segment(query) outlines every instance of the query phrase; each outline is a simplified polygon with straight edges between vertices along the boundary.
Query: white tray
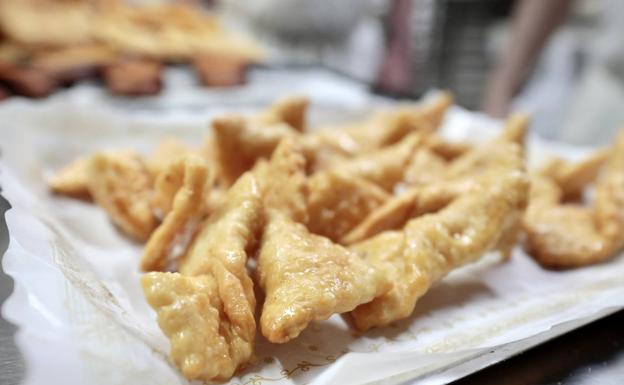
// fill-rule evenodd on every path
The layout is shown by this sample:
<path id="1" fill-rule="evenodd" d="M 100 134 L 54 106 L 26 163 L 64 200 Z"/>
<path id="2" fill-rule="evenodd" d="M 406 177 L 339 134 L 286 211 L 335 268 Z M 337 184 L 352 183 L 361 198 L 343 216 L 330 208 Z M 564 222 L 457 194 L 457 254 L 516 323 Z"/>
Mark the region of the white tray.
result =
<path id="1" fill-rule="evenodd" d="M 49 195 L 41 178 L 77 155 L 101 148 L 131 147 L 147 152 L 162 136 L 169 134 L 197 142 L 207 129 L 206 119 L 223 109 L 215 103 L 203 109 L 185 107 L 184 102 L 165 111 L 158 108 L 121 109 L 97 91 L 77 89 L 42 102 L 12 101 L 0 105 L 0 122 L 2 158 L 0 173 L 1 194 L 14 206 L 6 215 L 11 243 L 3 261 L 4 271 L 15 279 L 15 291 L 3 306 L 3 316 L 20 327 L 16 339 L 28 367 L 25 384 L 63 383 L 68 384 L 182 384 L 187 383 L 167 361 L 168 342 L 157 327 L 152 310 L 145 304 L 138 282 L 140 245 L 133 244 L 117 233 L 100 209 L 87 203 Z M 606 264 L 565 272 L 544 271 L 518 248 L 509 263 L 500 263 L 497 255 L 487 255 L 480 262 L 454 272 L 421 299 L 413 316 L 390 327 L 358 335 L 349 330 L 339 316 L 313 325 L 297 339 L 285 345 L 270 345 L 259 336 L 257 347 L 258 363 L 232 380 L 231 384 L 394 384 L 409 380 L 415 383 L 440 383 L 454 380 L 624 307 L 624 258 L 620 256 Z M 292 89 L 305 90 L 296 80 L 315 85 L 310 91 L 313 101 L 320 101 L 312 112 L 316 121 L 356 115 L 378 101 L 350 82 L 336 83 L 331 76 L 305 72 L 289 77 Z M 454 107 L 445 122 L 444 131 L 447 136 L 483 140 L 497 131 L 499 122 Z M 584 153 L 586 149 L 559 146 L 530 138 L 530 163 L 539 162 L 553 153 L 574 158 Z M 277 94 L 273 88 L 260 85 L 253 107 Z M 279 84 L 279 74 L 272 74 L 271 78 Z M 233 97 L 230 109 L 240 99 Z"/>

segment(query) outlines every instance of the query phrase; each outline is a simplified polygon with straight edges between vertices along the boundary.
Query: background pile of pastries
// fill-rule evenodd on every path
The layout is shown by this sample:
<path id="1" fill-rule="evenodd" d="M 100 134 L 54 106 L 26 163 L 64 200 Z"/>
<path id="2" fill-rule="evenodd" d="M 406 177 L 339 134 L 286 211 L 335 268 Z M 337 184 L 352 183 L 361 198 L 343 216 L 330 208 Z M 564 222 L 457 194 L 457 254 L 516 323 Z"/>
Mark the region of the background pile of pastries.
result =
<path id="1" fill-rule="evenodd" d="M 132 6 L 121 0 L 2 0 L 0 6 L 0 100 L 13 94 L 34 98 L 48 95 L 57 89 L 90 78 L 101 78 L 110 92 L 116 95 L 137 96 L 158 94 L 162 87 L 161 73 L 164 65 L 189 63 L 193 66 L 200 83 L 206 86 L 233 86 L 244 82 L 246 66 L 262 59 L 262 51 L 255 43 L 225 30 L 215 15 L 197 7 L 186 4 L 168 4 L 144 6 Z"/>
<path id="2" fill-rule="evenodd" d="M 482 257 L 488 251 L 499 251 L 505 261 L 518 241 L 545 267 L 569 268 L 600 262 L 614 256 L 624 245 L 624 133 L 610 146 L 575 164 L 555 158 L 539 170 L 526 170 L 524 140 L 529 120 L 523 115 L 511 116 L 498 136 L 482 144 L 449 142 L 436 133 L 453 99 L 444 92 L 421 104 L 402 104 L 373 114 L 362 121 L 311 130 L 306 123 L 307 99 L 298 97 L 281 100 L 255 116 L 229 115 L 213 119 L 211 133 L 199 148 L 168 138 L 151 154 L 144 156 L 130 150 L 109 150 L 83 156 L 61 170 L 48 181 L 54 193 L 91 199 L 108 213 L 113 223 L 130 237 L 146 243 L 140 265 L 145 274 L 141 281 L 146 299 L 157 312 L 159 326 L 171 342 L 171 359 L 188 379 L 225 380 L 253 361 L 256 326 L 271 343 L 284 343 L 298 336 L 311 322 L 325 320 L 333 314 L 346 314 L 352 326 L 363 332 L 410 316 L 421 296 L 450 271 Z M 582 199 L 587 189 L 594 192 L 588 203 Z"/>

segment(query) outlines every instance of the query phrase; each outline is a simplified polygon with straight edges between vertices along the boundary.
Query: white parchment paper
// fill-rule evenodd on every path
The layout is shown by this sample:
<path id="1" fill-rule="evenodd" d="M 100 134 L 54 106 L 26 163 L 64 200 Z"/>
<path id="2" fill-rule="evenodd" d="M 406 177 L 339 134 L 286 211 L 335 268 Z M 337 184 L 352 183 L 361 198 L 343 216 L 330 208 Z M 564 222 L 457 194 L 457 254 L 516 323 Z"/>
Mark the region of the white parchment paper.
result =
<path id="1" fill-rule="evenodd" d="M 195 144 L 206 134 L 209 116 L 225 110 L 213 101 L 203 109 L 147 109 L 131 112 L 98 100 L 94 104 L 70 94 L 41 102 L 12 101 L 0 106 L 1 149 L 0 180 L 3 195 L 13 206 L 6 216 L 11 241 L 2 268 L 15 279 L 15 291 L 3 307 L 3 316 L 21 327 L 16 340 L 27 362 L 27 384 L 187 384 L 166 358 L 169 344 L 156 325 L 155 316 L 145 302 L 140 289 L 138 263 L 141 247 L 122 236 L 111 224 L 102 210 L 91 204 L 48 194 L 43 178 L 76 156 L 99 149 L 129 147 L 147 153 L 163 136 L 172 135 Z M 339 316 L 312 325 L 298 338 L 284 345 L 271 345 L 259 335 L 257 343 L 257 362 L 232 380 L 230 384 L 350 384 L 415 382 L 442 383 L 464 375 L 571 328 L 624 306 L 624 257 L 617 257 L 605 264 L 564 272 L 545 271 L 517 248 L 510 262 L 501 263 L 497 254 L 486 255 L 479 263 L 460 269 L 443 280 L 420 300 L 412 317 L 387 327 L 360 334 L 350 330 Z M 322 108 L 313 109 L 313 118 L 319 121 L 363 113 L 374 99 L 351 89 L 339 90 L 345 102 L 332 98 L 333 109 L 327 106 L 322 81 L 314 82 L 316 88 L 309 92 Z M 499 127 L 498 122 L 453 107 L 443 126 L 447 136 L 480 141 L 492 136 Z M 530 164 L 556 154 L 577 159 L 586 149 L 560 146 L 530 138 Z"/>

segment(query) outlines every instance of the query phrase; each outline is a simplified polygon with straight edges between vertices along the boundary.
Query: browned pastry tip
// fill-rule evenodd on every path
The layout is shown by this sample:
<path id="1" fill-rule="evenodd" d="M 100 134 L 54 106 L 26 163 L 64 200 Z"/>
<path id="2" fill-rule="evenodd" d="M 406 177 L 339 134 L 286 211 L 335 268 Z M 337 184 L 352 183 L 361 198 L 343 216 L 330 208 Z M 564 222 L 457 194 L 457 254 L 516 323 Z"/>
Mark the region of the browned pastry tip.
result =
<path id="1" fill-rule="evenodd" d="M 103 68 L 103 75 L 106 85 L 110 92 L 115 95 L 126 96 L 144 96 L 157 95 L 162 90 L 162 80 L 161 75 L 162 69 L 162 65 L 158 62 L 146 59 L 129 58 L 125 58 Z"/>
<path id="2" fill-rule="evenodd" d="M 209 87 L 229 87 L 239 85 L 246 83 L 246 71 L 250 60 L 234 56 L 230 56 L 209 54 L 201 54 L 193 57 L 193 66 L 202 85 Z"/>
<path id="3" fill-rule="evenodd" d="M 31 67 L 45 72 L 60 84 L 65 85 L 71 85 L 81 80 L 96 77 L 101 69 L 106 65 L 112 63 L 115 58 L 116 53 L 108 47 L 102 45 L 92 44 L 91 45 L 71 46 L 53 50 L 47 50 L 34 55 L 30 63 Z"/>
<path id="4" fill-rule="evenodd" d="M 34 69 L 5 62 L 0 62 L 0 84 L 5 86 L 14 93 L 20 95 L 35 98 L 44 97 L 52 93 L 56 86 L 56 82 L 45 73 Z"/>

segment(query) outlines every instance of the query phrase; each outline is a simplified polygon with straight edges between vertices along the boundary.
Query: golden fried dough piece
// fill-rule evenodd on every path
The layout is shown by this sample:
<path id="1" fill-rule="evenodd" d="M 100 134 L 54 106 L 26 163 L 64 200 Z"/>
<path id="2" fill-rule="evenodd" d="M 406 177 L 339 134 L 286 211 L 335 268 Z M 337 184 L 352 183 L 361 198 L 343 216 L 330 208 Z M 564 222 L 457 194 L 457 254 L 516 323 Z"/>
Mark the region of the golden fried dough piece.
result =
<path id="1" fill-rule="evenodd" d="M 350 311 L 356 306 L 369 301 L 387 290 L 388 284 L 384 277 L 365 262 L 359 259 L 357 255 L 321 236 L 310 234 L 302 224 L 296 223 L 280 212 L 272 211 L 262 238 L 258 261 L 259 283 L 266 293 L 266 297 L 260 321 L 262 334 L 272 343 L 284 343 L 297 336 L 305 329 L 310 322 L 329 318 L 332 314 Z"/>
<path id="2" fill-rule="evenodd" d="M 356 152 L 357 145 L 348 134 L 347 134 L 336 128 L 336 132 L 325 130 L 316 130 L 299 137 L 299 141 L 301 142 L 306 160 L 306 168 L 308 174 L 331 169 L 335 163 L 352 158 Z M 345 149 L 351 149 L 354 151 L 349 151 Z"/>
<path id="3" fill-rule="evenodd" d="M 117 151 L 115 152 L 102 152 L 94 154 L 89 161 L 87 183 L 89 191 L 95 202 L 107 212 L 113 222 L 127 234 L 136 239 L 142 241 L 146 241 L 158 223 L 152 212 L 149 202 L 152 180 L 141 157 L 133 151 Z"/>
<path id="4" fill-rule="evenodd" d="M 263 52 L 253 41 L 231 34 L 221 27 L 216 16 L 195 7 L 183 4 L 155 4 L 144 6 L 135 6 L 116 1 L 114 2 L 105 2 L 92 28 L 95 37 L 118 50 L 131 55 L 148 57 L 160 60 L 171 61 L 189 60 L 199 53 L 222 56 L 246 58 L 251 61 L 256 61 L 262 58 Z"/>
<path id="5" fill-rule="evenodd" d="M 523 210 L 526 202 L 528 186 L 528 180 L 521 168 L 514 168 L 494 173 L 480 182 L 478 188 L 459 197 L 439 212 L 423 216 L 410 220 L 402 231 L 385 232 L 352 246 L 352 250 L 357 252 L 392 282 L 392 288 L 369 303 L 359 306 L 351 313 L 356 327 L 360 330 L 365 330 L 407 317 L 413 312 L 416 302 L 433 284 L 455 268 L 474 261 L 481 257 L 487 250 L 496 246 L 503 232 L 517 217 L 517 213 Z"/>
<path id="6" fill-rule="evenodd" d="M 170 359 L 180 368 L 183 375 L 189 380 L 198 379 L 203 381 L 228 380 L 238 368 L 246 364 L 253 355 L 253 340 L 255 336 L 255 322 L 253 316 L 253 309 L 246 300 L 238 291 L 240 283 L 230 274 L 220 280 L 210 274 L 195 276 L 186 276 L 176 273 L 151 272 L 143 276 L 141 282 L 147 301 L 157 312 L 159 326 L 170 339 L 171 345 Z"/>
<path id="7" fill-rule="evenodd" d="M 268 159 L 274 150 L 282 139 L 297 134 L 295 130 L 287 124 L 281 123 L 268 125 L 240 116 L 226 116 L 212 120 L 212 125 L 214 132 L 216 156 L 220 167 L 220 176 L 227 185 L 231 184 L 244 172 L 251 169 L 257 160 L 263 158 Z"/>
<path id="8" fill-rule="evenodd" d="M 44 0 L 36 1 L 14 0 L 1 0 L 0 5 L 0 21 L 3 33 L 12 40 L 26 45 L 41 46 L 67 46 L 91 42 L 90 24 L 94 17 L 93 5 L 86 1 L 62 1 Z"/>
<path id="9" fill-rule="evenodd" d="M 157 95 L 162 90 L 162 80 L 161 76 L 162 70 L 162 65 L 158 62 L 146 59 L 130 58 L 124 58 L 109 65 L 104 68 L 103 75 L 107 88 L 113 95 L 128 96 L 142 96 Z"/>
<path id="10" fill-rule="evenodd" d="M 181 157 L 172 162 L 158 174 L 156 175 L 153 192 L 151 196 L 150 203 L 155 215 L 159 218 L 163 218 L 171 211 L 174 201 L 175 196 L 184 183 L 185 171 L 185 157 Z"/>
<path id="11" fill-rule="evenodd" d="M 165 176 L 161 179 L 170 181 L 179 177 L 182 179 L 176 189 L 172 202 L 163 202 L 173 207 L 159 208 L 166 214 L 163 221 L 150 237 L 144 249 L 141 264 L 142 270 L 147 271 L 163 270 L 167 268 L 167 258 L 171 253 L 177 237 L 184 235 L 189 230 L 188 228 L 198 221 L 204 214 L 207 204 L 207 191 L 211 185 L 208 163 L 197 155 L 189 155 L 171 163 L 170 169 L 164 171 Z M 161 176 L 158 176 L 155 190 L 158 192 Z M 171 187 L 167 183 L 166 188 Z"/>
<path id="12" fill-rule="evenodd" d="M 308 171 L 312 173 L 333 168 L 336 163 L 346 160 L 358 154 L 362 155 L 377 151 L 385 147 L 399 142 L 411 133 L 420 133 L 425 137 L 438 128 L 446 111 L 453 101 L 448 93 L 442 93 L 430 101 L 418 105 L 404 106 L 375 114 L 366 121 L 353 123 L 344 126 L 330 127 L 313 131 L 301 138 L 308 163 Z"/>
<path id="13" fill-rule="evenodd" d="M 95 77 L 102 68 L 115 60 L 116 53 L 107 46 L 99 44 L 88 44 L 84 45 L 63 47 L 58 49 L 45 51 L 35 54 L 29 63 L 32 67 L 48 74 L 60 84 L 69 85 L 83 79 Z"/>
<path id="14" fill-rule="evenodd" d="M 151 174 L 155 176 L 163 172 L 164 169 L 171 163 L 179 158 L 196 151 L 184 142 L 172 137 L 166 137 L 160 141 L 157 147 L 146 159 L 146 165 Z"/>
<path id="15" fill-rule="evenodd" d="M 526 248 L 528 253 L 544 266 L 559 268 L 580 266 L 597 262 L 609 256 L 609 251 L 595 224 L 593 213 L 590 208 L 569 204 L 563 205 L 559 203 L 563 198 L 563 192 L 553 179 L 537 174 L 532 176 L 531 183 L 530 203 L 523 220 L 523 229 L 526 235 Z"/>
<path id="16" fill-rule="evenodd" d="M 360 177 L 368 180 L 380 186 L 388 191 L 392 191 L 396 183 L 402 180 L 406 166 L 412 157 L 417 147 L 421 145 L 423 141 L 423 135 L 415 133 L 406 137 L 398 143 L 383 148 L 374 152 L 361 155 L 353 158 L 340 161 L 334 163 L 331 168 L 335 171 L 342 174 Z"/>
<path id="17" fill-rule="evenodd" d="M 28 67 L 6 62 L 0 62 L 0 84 L 4 85 L 13 93 L 27 97 L 38 98 L 44 97 L 49 95 L 57 88 L 57 84 L 52 77 L 47 74 Z"/>
<path id="18" fill-rule="evenodd" d="M 313 233 L 325 236 L 337 242 L 372 212 L 391 198 L 391 195 L 381 188 L 373 183 L 358 177 L 340 174 L 329 171 L 315 173 L 308 181 L 308 196 L 307 207 L 309 219 L 306 223 L 307 228 Z"/>
<path id="19" fill-rule="evenodd" d="M 218 55 L 208 53 L 204 53 L 193 56 L 192 63 L 193 67 L 201 84 L 207 87 L 231 87 L 246 84 L 246 74 L 247 67 L 251 64 L 249 59 L 234 56 Z"/>
<path id="20" fill-rule="evenodd" d="M 392 198 L 372 212 L 340 240 L 342 244 L 351 244 L 362 241 L 383 231 L 401 228 L 410 219 L 439 210 L 464 193 L 468 193 L 475 183 L 470 180 L 458 180 L 460 181 L 440 182 L 411 188 L 398 196 Z"/>
<path id="21" fill-rule="evenodd" d="M 570 184 L 565 184 L 566 178 L 558 179 L 539 173 L 533 176 L 532 183 L 530 204 L 523 222 L 523 228 L 527 236 L 527 250 L 539 263 L 547 267 L 560 268 L 572 268 L 601 262 L 611 257 L 624 246 L 624 154 L 624 134 L 620 134 L 596 182 L 594 201 L 590 207 L 585 207 L 575 204 L 560 204 L 565 196 L 564 185 L 569 188 Z M 576 168 L 581 180 L 592 181 L 596 159 L 601 159 L 601 154 L 589 158 Z M 575 185 L 573 191 L 581 187 L 580 183 Z M 575 170 L 572 165 L 568 170 Z M 559 186 L 560 181 L 565 181 Z M 567 175 L 565 173 L 555 175 Z"/>
<path id="22" fill-rule="evenodd" d="M 289 125 L 298 132 L 302 132 L 305 130 L 306 120 L 306 113 L 309 105 L 309 101 L 306 97 L 292 96 L 278 101 L 271 106 L 257 117 L 261 122 L 267 125 L 282 123 L 285 123 Z"/>
<path id="23" fill-rule="evenodd" d="M 6 40 L 0 41 L 0 62 L 16 64 L 19 63 L 25 63 L 29 61 L 32 57 L 35 50 L 34 47 L 26 46 L 17 42 L 8 40 L 4 39 Z"/>
<path id="24" fill-rule="evenodd" d="M 452 104 L 452 96 L 444 91 L 430 100 L 414 105 L 401 106 L 374 114 L 368 119 L 362 122 L 349 123 L 343 126 L 321 129 L 310 134 L 306 140 L 312 142 L 309 146 L 317 148 L 332 149 L 334 153 L 353 155 L 378 149 L 398 142 L 408 135 L 416 132 L 426 135 L 435 131 L 440 125 L 446 111 Z"/>
<path id="25" fill-rule="evenodd" d="M 151 198 L 150 203 L 157 216 L 161 218 L 169 212 L 173 203 L 174 197 L 178 190 L 183 185 L 185 165 L 185 159 L 189 157 L 195 158 L 199 157 L 198 152 L 185 144 L 173 138 L 167 138 L 162 140 L 156 149 L 146 160 L 146 166 L 150 173 L 155 178 L 154 187 L 154 191 Z"/>
<path id="26" fill-rule="evenodd" d="M 620 133 L 616 143 L 613 147 L 611 154 L 596 184 L 595 197 L 595 220 L 598 225 L 600 232 L 605 239 L 610 249 L 615 252 L 624 247 L 624 129 Z"/>
<path id="27" fill-rule="evenodd" d="M 453 160 L 463 155 L 474 148 L 473 144 L 462 142 L 456 142 L 445 140 L 438 135 L 432 134 L 427 137 L 426 144 L 427 148 L 436 155 L 448 161 Z"/>
<path id="28" fill-rule="evenodd" d="M 609 156 L 609 151 L 605 149 L 595 152 L 583 160 L 577 163 L 567 162 L 559 158 L 552 159 L 539 173 L 553 179 L 562 190 L 564 196 L 563 200 L 572 199 L 578 199 L 587 185 L 595 181 L 602 167 Z"/>
<path id="29" fill-rule="evenodd" d="M 262 237 L 258 261 L 259 284 L 265 291 L 266 297 L 261 318 L 262 333 L 272 342 L 282 343 L 297 336 L 311 321 L 326 319 L 332 314 L 350 310 L 358 304 L 366 302 L 386 289 L 384 279 L 353 254 L 325 237 L 311 234 L 305 226 L 297 221 L 305 220 L 306 198 L 308 191 L 305 174 L 305 160 L 297 143 L 288 137 L 281 142 L 268 163 L 264 162 L 257 163 L 254 173 L 263 179 L 262 185 L 266 223 Z"/>
<path id="30" fill-rule="evenodd" d="M 508 117 L 506 121 L 502 131 L 497 138 L 497 140 L 502 141 L 509 141 L 517 143 L 523 146 L 530 122 L 530 118 L 528 115 L 521 113 L 515 113 Z"/>
<path id="31" fill-rule="evenodd" d="M 499 135 L 487 142 L 481 145 L 476 147 L 449 163 L 444 174 L 444 179 L 451 179 L 473 175 L 478 175 L 489 170 L 492 167 L 499 167 L 515 163 L 517 158 L 517 151 L 511 150 L 510 154 L 509 144 L 517 144 L 516 149 L 521 151 L 521 156 L 524 152 L 524 137 L 528 128 L 528 121 L 524 115 L 517 115 L 508 120 L 504 128 Z"/>
<path id="32" fill-rule="evenodd" d="M 237 268 L 241 260 L 246 259 L 246 252 L 254 245 L 259 232 L 262 220 L 261 205 L 261 193 L 258 181 L 251 173 L 245 173 L 227 192 L 220 207 L 208 217 L 199 230 L 186 254 L 180 262 L 179 271 L 185 275 L 195 275 L 204 274 L 210 266 L 212 260 L 219 259 L 227 266 L 232 263 Z M 246 293 L 252 296 L 251 281 L 245 277 Z M 237 274 L 242 281 L 246 274 L 242 269 Z"/>
<path id="33" fill-rule="evenodd" d="M 171 358 L 181 369 L 186 378 L 206 381 L 226 379 L 252 359 L 256 326 L 254 317 L 255 301 L 252 282 L 247 273 L 246 264 L 248 255 L 253 252 L 262 221 L 261 192 L 254 174 L 246 173 L 230 188 L 220 207 L 205 220 L 180 264 L 180 273 L 150 273 L 142 278 L 142 284 L 147 300 L 157 313 L 160 327 L 171 342 Z"/>
<path id="34" fill-rule="evenodd" d="M 330 127 L 332 128 L 317 129 L 312 131 L 301 137 L 302 142 L 306 152 L 306 156 L 309 161 L 313 161 L 317 157 L 322 158 L 327 157 L 330 159 L 334 156 L 341 156 L 350 157 L 362 151 L 359 144 L 353 138 L 345 129 L 338 127 Z"/>
<path id="35" fill-rule="evenodd" d="M 447 164 L 446 159 L 428 148 L 422 148 L 415 151 L 404 172 L 403 181 L 407 185 L 412 186 L 425 185 L 440 180 L 443 176 L 445 172 Z"/>
<path id="36" fill-rule="evenodd" d="M 418 132 L 422 134 L 429 134 L 435 131 L 441 123 L 446 111 L 452 104 L 452 97 L 447 93 L 443 92 L 430 100 L 413 106 L 400 106 L 390 111 L 382 112 L 375 116 L 366 124 L 359 126 L 353 126 L 345 129 L 362 148 L 374 149 L 396 143 L 411 133 Z"/>
<path id="37" fill-rule="evenodd" d="M 582 266 L 602 261 L 612 255 L 606 243 L 594 224 L 594 219 L 592 209 L 575 205 L 555 205 L 536 216 L 525 218 L 524 230 L 527 236 L 527 251 L 542 265 L 553 268 L 568 268 Z"/>
<path id="38" fill-rule="evenodd" d="M 61 169 L 51 177 L 49 178 L 48 183 L 49 187 L 54 193 L 79 198 L 89 198 L 88 179 L 89 157 L 82 157 L 75 160 Z"/>
<path id="39" fill-rule="evenodd" d="M 305 223 L 308 219 L 307 197 L 308 193 L 307 179 L 305 173 L 306 160 L 303 156 L 301 146 L 291 138 L 284 138 L 277 147 L 271 157 L 270 162 L 259 164 L 255 171 L 262 189 L 265 210 L 269 209 L 279 211 L 298 222 Z"/>

